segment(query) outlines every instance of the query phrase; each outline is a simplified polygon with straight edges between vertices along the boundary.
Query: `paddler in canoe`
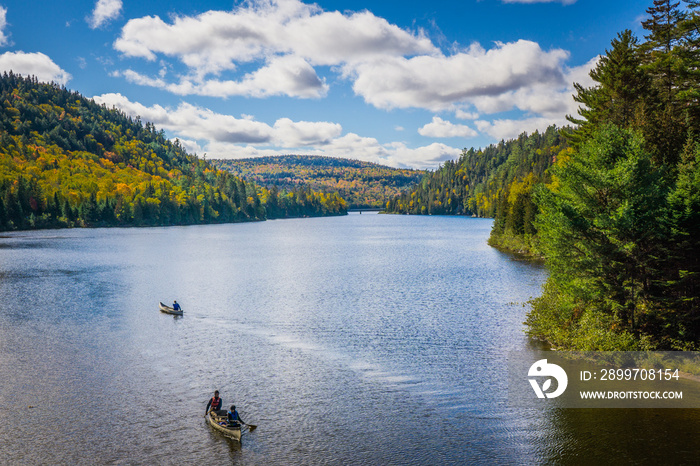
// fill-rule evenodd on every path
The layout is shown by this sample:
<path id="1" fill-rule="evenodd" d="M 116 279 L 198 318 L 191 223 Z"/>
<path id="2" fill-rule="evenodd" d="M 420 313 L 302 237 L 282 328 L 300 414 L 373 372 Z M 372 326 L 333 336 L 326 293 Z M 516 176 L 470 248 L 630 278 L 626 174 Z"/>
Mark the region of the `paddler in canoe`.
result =
<path id="1" fill-rule="evenodd" d="M 219 396 L 219 391 L 215 389 L 214 395 L 208 402 L 206 407 L 205 416 L 210 413 L 210 407 L 217 415 L 221 410 L 223 405 L 223 401 Z"/>

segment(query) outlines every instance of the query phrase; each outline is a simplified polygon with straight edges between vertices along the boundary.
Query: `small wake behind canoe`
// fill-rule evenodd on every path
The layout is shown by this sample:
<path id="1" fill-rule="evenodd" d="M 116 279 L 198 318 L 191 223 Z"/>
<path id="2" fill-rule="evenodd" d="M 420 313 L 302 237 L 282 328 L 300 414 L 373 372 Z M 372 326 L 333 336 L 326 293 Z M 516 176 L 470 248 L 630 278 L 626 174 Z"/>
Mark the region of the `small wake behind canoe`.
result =
<path id="1" fill-rule="evenodd" d="M 159 305 L 160 311 L 169 314 L 182 316 L 183 314 L 183 310 L 181 309 L 177 310 L 172 307 L 168 306 L 161 302 L 159 302 Z"/>
<path id="2" fill-rule="evenodd" d="M 220 432 L 224 435 L 234 440 L 239 441 L 241 440 L 241 425 L 237 423 L 233 424 L 233 425 L 228 422 L 226 412 L 222 411 L 217 412 L 211 411 L 206 415 L 207 422 L 216 430 Z"/>

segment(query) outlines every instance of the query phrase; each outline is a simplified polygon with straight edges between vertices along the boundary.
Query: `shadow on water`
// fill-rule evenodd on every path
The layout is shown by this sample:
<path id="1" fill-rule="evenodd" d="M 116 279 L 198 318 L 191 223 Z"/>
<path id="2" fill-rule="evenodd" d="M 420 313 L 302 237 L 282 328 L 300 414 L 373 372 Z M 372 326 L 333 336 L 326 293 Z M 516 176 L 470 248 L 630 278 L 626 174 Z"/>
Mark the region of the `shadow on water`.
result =
<path id="1" fill-rule="evenodd" d="M 242 444 L 246 441 L 244 436 L 241 441 L 237 441 L 228 437 L 220 432 L 217 431 L 210 426 L 204 421 L 205 426 L 209 432 L 211 440 L 214 442 L 223 442 L 227 444 L 232 458 L 238 457 L 243 448 Z"/>
<path id="2" fill-rule="evenodd" d="M 534 454 L 541 464 L 653 464 L 697 464 L 700 453 L 700 409 L 673 408 L 665 409 L 629 409 L 619 408 L 575 409 L 551 408 L 545 411 L 528 410 L 527 416 L 540 417 L 539 422 L 534 422 L 537 432 L 531 441 L 535 448 Z M 526 347 L 530 350 L 549 351 L 551 347 L 545 342 L 529 340 Z"/>
<path id="3" fill-rule="evenodd" d="M 538 443 L 537 455 L 545 464 L 697 464 L 700 453 L 700 409 L 554 409 L 545 414 L 546 432 L 545 437 Z"/>

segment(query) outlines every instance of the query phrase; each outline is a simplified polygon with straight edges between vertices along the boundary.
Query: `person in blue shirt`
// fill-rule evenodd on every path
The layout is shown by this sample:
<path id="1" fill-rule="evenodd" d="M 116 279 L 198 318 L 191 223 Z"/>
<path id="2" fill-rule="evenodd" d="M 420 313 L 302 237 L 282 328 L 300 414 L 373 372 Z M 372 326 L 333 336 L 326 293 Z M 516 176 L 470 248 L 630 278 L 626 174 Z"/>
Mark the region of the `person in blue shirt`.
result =
<path id="1" fill-rule="evenodd" d="M 173 309 L 177 311 L 181 310 L 181 308 L 179 304 L 178 304 L 176 300 L 175 300 L 172 307 L 173 307 Z"/>
<path id="2" fill-rule="evenodd" d="M 227 419 L 230 427 L 237 427 L 241 425 L 239 424 L 244 424 L 245 426 L 245 423 L 240 417 L 236 409 L 236 405 L 232 405 L 229 410 L 227 414 Z"/>

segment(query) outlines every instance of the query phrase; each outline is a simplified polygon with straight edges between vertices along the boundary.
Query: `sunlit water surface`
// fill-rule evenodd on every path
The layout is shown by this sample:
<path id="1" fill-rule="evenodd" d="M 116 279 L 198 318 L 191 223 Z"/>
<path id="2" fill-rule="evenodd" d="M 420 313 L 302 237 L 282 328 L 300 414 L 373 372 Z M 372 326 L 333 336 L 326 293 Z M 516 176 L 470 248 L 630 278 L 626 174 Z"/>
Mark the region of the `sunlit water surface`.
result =
<path id="1" fill-rule="evenodd" d="M 343 217 L 211 226 L 128 229 L 58 230 L 7 234 L 0 239 L 0 464 L 406 464 L 648 462 L 692 463 L 697 459 L 700 416 L 696 410 L 527 410 L 507 406 L 506 358 L 510 350 L 529 351 L 523 328 L 527 299 L 538 294 L 547 271 L 499 252 L 486 245 L 491 220 L 450 217 L 417 217 L 353 214 Z M 245 421 L 259 426 L 238 444 L 221 436 L 204 423 L 205 404 L 215 388 L 220 390 L 226 406 L 236 403 Z M 177 318 L 158 312 L 158 301 L 182 303 L 185 317 Z"/>

